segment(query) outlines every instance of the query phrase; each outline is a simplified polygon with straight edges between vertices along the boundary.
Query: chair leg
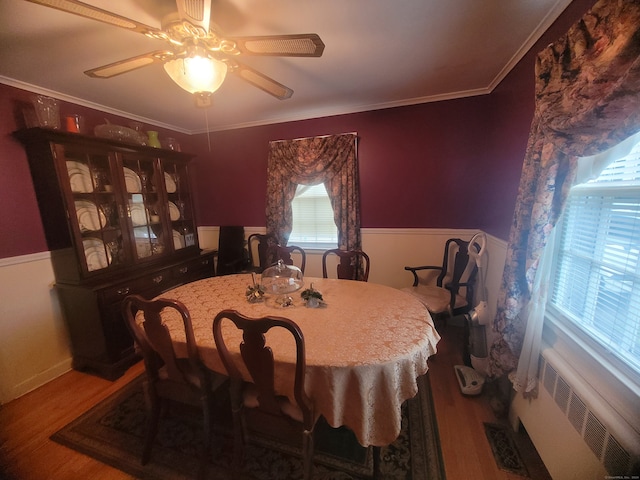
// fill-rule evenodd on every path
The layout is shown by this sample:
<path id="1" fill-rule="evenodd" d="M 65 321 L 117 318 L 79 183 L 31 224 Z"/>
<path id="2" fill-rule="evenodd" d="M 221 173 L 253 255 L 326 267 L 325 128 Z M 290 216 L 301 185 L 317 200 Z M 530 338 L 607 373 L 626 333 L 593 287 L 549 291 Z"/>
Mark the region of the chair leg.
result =
<path id="1" fill-rule="evenodd" d="M 314 445 L 314 441 L 313 430 L 304 430 L 303 435 L 303 475 L 304 480 L 311 480 L 313 473 L 313 463 Z"/>
<path id="2" fill-rule="evenodd" d="M 379 480 L 382 478 L 380 470 L 381 456 L 381 447 L 377 446 L 373 446 L 372 452 L 373 454 L 373 480 Z"/>
<path id="3" fill-rule="evenodd" d="M 238 475 L 242 464 L 244 453 L 244 446 L 246 438 L 245 433 L 245 425 L 242 406 L 232 407 L 233 436 L 234 440 L 232 466 L 234 474 Z"/>
<path id="4" fill-rule="evenodd" d="M 213 413 L 211 410 L 212 400 L 210 395 L 205 394 L 201 397 L 203 416 L 204 438 L 204 442 L 202 446 L 201 459 L 198 474 L 198 479 L 204 479 L 211 452 L 213 431 Z"/>
<path id="5" fill-rule="evenodd" d="M 438 332 L 440 332 L 445 326 L 446 328 L 447 323 L 445 315 L 445 312 L 434 313 L 430 312 L 429 312 L 433 321 L 435 327 Z"/>
<path id="6" fill-rule="evenodd" d="M 146 465 L 150 458 L 152 446 L 157 433 L 159 418 L 160 417 L 161 403 L 159 398 L 152 393 L 150 396 L 150 401 L 149 418 L 147 424 L 147 431 L 144 442 L 142 458 L 142 465 Z"/>

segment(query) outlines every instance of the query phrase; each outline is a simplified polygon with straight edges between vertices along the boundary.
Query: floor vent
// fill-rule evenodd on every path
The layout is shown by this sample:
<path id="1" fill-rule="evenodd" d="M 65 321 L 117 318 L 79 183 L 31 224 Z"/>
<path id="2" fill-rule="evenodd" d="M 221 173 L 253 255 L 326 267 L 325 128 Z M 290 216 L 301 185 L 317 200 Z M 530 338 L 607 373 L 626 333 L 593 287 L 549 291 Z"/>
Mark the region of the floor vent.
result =
<path id="1" fill-rule="evenodd" d="M 576 393 L 569 382 L 558 373 L 557 369 L 552 366 L 545 358 L 541 356 L 542 385 L 554 400 L 556 404 L 566 416 L 569 421 L 604 467 L 607 472 L 612 475 L 631 474 L 636 474 L 639 467 L 637 460 L 611 433 L 607 427 Z"/>

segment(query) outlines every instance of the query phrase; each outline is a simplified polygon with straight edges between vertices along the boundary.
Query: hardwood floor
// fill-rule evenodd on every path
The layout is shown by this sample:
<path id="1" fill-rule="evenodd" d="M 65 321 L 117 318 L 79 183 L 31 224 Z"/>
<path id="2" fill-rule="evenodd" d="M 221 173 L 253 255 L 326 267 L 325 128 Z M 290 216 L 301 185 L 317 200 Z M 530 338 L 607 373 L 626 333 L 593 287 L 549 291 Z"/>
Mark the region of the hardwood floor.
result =
<path id="1" fill-rule="evenodd" d="M 438 428 L 447 480 L 483 479 L 488 480 L 523 480 L 522 476 L 501 470 L 497 466 L 484 430 L 483 422 L 506 424 L 506 420 L 496 418 L 489 404 L 489 397 L 485 392 L 478 396 L 463 396 L 460 391 L 453 366 L 462 363 L 463 328 L 449 325 L 440 329 L 442 339 L 438 345 L 438 353 L 429 359 L 429 373 L 438 424 Z M 551 478 L 524 432 L 520 432 L 514 438 L 532 480 L 546 480 Z"/>
<path id="2" fill-rule="evenodd" d="M 130 381 L 143 371 L 142 363 L 137 363 L 121 378 L 113 382 L 75 371 L 69 372 L 28 394 L 0 407 L 0 480 L 36 480 L 40 479 L 59 480 L 125 480 L 133 477 L 49 440 L 50 435 Z M 438 346 L 438 354 L 430 359 L 430 375 L 446 472 L 447 480 L 522 480 L 522 476 L 505 472 L 497 467 L 483 429 L 483 422 L 496 422 L 486 396 L 466 397 L 460 394 L 452 365 L 461 363 L 462 328 L 448 326 L 442 329 L 442 339 Z M 526 464 L 533 480 L 550 478 L 535 458 Z"/>

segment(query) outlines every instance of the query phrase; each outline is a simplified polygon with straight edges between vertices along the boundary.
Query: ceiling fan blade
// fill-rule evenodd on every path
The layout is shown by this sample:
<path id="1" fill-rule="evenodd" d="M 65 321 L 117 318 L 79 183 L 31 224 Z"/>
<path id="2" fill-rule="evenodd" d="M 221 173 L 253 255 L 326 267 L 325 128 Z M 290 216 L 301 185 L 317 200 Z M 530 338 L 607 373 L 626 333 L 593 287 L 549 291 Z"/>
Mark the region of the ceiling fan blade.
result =
<path id="1" fill-rule="evenodd" d="M 244 80 L 271 95 L 281 100 L 289 99 L 293 94 L 293 90 L 263 74 L 258 71 L 236 61 L 234 61 L 233 64 L 232 72 Z"/>
<path id="2" fill-rule="evenodd" d="M 164 63 L 168 58 L 173 56 L 172 51 L 166 51 L 160 50 L 133 57 L 85 71 L 84 73 L 89 76 L 95 78 L 110 78 L 125 73 L 156 63 Z"/>
<path id="3" fill-rule="evenodd" d="M 202 29 L 205 36 L 209 32 L 209 28 L 211 13 L 211 0 L 176 0 L 179 17 Z"/>
<path id="4" fill-rule="evenodd" d="M 95 20 L 150 36 L 159 38 L 163 38 L 167 34 L 158 29 L 135 21 L 130 19 L 76 0 L 25 0 L 33 3 L 49 7 L 90 19 Z"/>
<path id="5" fill-rule="evenodd" d="M 227 39 L 236 43 L 237 48 L 241 54 L 248 55 L 279 56 L 302 57 L 318 57 L 322 56 L 325 46 L 320 37 L 316 34 L 294 34 L 290 35 L 253 36 L 243 37 L 236 37 Z"/>

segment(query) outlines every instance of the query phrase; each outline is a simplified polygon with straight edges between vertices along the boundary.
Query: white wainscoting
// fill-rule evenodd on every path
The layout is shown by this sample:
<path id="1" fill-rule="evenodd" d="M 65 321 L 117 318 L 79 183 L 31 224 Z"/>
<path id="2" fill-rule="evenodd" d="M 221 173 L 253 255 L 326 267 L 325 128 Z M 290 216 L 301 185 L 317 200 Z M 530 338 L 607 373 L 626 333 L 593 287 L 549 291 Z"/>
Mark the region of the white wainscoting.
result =
<path id="1" fill-rule="evenodd" d="M 431 265 L 442 265 L 444 245 L 447 239 L 457 237 L 468 240 L 479 231 L 468 229 L 385 229 L 381 228 L 371 229 L 363 228 L 361 232 L 363 249 L 369 255 L 371 262 L 369 281 L 398 288 L 411 286 L 413 278 L 410 272 L 404 270 L 404 266 Z M 495 316 L 495 308 L 499 288 L 501 283 L 507 247 L 507 242 L 487 234 L 487 248 L 483 260 L 481 272 L 491 317 Z M 199 227 L 198 232 L 201 248 L 217 249 L 219 227 Z M 306 255 L 307 259 L 305 272 L 306 276 L 322 277 L 322 269 L 321 265 L 322 251 L 309 251 Z M 253 233 L 265 233 L 265 228 L 245 227 L 246 238 Z"/>
<path id="2" fill-rule="evenodd" d="M 71 356 L 66 329 L 54 289 L 54 277 L 48 252 L 0 260 L 0 389 L 0 403 L 5 403 L 57 377 L 71 368 Z M 404 270 L 405 265 L 441 264 L 444 242 L 451 237 L 470 238 L 477 230 L 425 229 L 362 229 L 363 249 L 370 255 L 371 261 L 370 281 L 399 288 L 411 285 L 412 275 Z M 490 307 L 493 311 L 500 282 L 506 248 L 506 243 L 489 235 L 486 259 L 485 280 Z M 217 248 L 219 227 L 198 228 L 201 248 Z M 321 252 L 308 252 L 306 275 L 321 277 Z M 245 234 L 263 233 L 265 228 L 245 227 Z"/>
<path id="3" fill-rule="evenodd" d="M 71 357 L 66 329 L 54 289 L 54 277 L 49 252 L 34 254 L 0 260 L 0 403 L 3 404 L 36 388 L 67 371 L 71 368 Z"/>

